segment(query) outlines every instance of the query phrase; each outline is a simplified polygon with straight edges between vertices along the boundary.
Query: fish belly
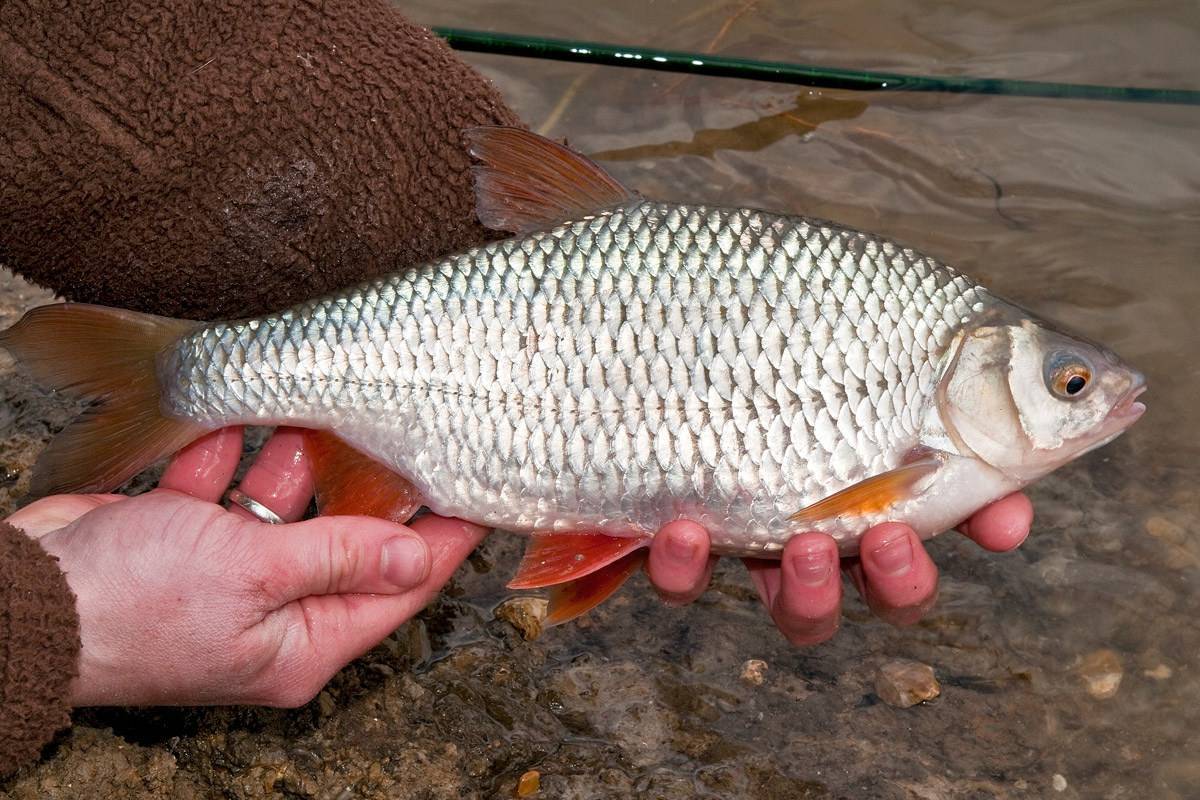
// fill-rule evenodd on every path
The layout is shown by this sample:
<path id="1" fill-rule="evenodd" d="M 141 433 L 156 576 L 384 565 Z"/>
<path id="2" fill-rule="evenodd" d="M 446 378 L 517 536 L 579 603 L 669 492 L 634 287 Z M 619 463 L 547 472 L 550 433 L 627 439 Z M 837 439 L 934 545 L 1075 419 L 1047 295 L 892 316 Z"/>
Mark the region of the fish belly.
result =
<path id="1" fill-rule="evenodd" d="M 435 512 L 517 531 L 600 531 L 620 535 L 651 534 L 670 519 L 690 518 L 706 526 L 721 552 L 750 554 L 776 551 L 794 531 L 789 515 L 847 486 L 896 466 L 914 445 L 934 390 L 941 357 L 958 329 L 989 304 L 989 295 L 967 278 L 932 260 L 876 237 L 824 222 L 747 210 L 643 202 L 451 257 L 262 319 L 215 325 L 186 338 L 160 365 L 168 413 L 213 424 L 286 423 L 329 429 L 412 480 Z M 861 533 L 861 521 L 832 519 L 824 529 L 844 541 Z"/>

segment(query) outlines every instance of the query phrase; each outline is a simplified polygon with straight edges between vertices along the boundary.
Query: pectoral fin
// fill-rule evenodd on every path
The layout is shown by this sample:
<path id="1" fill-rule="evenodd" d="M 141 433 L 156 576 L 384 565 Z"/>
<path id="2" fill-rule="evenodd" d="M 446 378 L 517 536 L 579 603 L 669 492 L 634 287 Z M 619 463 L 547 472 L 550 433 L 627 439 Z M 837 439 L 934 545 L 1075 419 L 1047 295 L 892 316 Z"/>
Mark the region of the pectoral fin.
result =
<path id="1" fill-rule="evenodd" d="M 913 489 L 919 481 L 935 472 L 942 463 L 937 459 L 927 457 L 864 480 L 813 504 L 792 515 L 790 519 L 804 527 L 841 516 L 854 516 L 878 512 L 910 497 Z"/>
<path id="2" fill-rule="evenodd" d="M 313 468 L 317 507 L 321 515 L 361 515 L 378 517 L 401 523 L 406 523 L 423 503 L 420 494 L 410 482 L 381 463 L 357 450 L 329 431 L 307 430 L 305 434 L 305 452 Z"/>

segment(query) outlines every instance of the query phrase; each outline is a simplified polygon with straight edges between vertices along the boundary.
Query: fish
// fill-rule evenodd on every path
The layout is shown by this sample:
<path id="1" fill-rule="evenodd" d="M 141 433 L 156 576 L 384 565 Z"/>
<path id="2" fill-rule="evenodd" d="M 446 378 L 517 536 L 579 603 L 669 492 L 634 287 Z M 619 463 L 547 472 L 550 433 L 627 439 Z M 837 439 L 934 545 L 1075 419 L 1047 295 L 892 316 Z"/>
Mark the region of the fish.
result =
<path id="1" fill-rule="evenodd" d="M 69 302 L 36 308 L 0 336 L 2 345 L 43 384 L 91 403 L 41 454 L 31 486 L 35 494 L 108 491 L 210 431 L 232 425 L 289 425 L 307 428 L 319 513 L 364 513 L 404 522 L 419 508 L 530 536 L 512 589 L 551 587 L 550 625 L 578 616 L 612 594 L 640 564 L 656 531 L 674 519 L 691 519 L 707 528 L 715 554 L 771 558 L 800 531 L 824 531 L 850 556 L 867 528 L 887 520 L 905 521 L 924 539 L 952 528 L 980 508 L 1117 437 L 1143 414 L 1144 377 L 1107 348 L 1045 322 L 938 260 L 880 236 L 819 219 L 743 208 L 655 201 L 629 190 L 591 160 L 560 144 L 516 127 L 466 130 L 480 221 L 510 237 L 375 279 L 265 317 L 205 324 Z"/>

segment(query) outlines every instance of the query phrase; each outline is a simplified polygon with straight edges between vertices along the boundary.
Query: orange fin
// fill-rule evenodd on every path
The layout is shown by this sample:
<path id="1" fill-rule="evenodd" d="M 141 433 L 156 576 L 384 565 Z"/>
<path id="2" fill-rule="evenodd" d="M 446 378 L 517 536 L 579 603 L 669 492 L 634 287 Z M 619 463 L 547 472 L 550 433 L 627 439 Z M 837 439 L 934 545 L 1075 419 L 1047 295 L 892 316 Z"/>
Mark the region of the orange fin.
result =
<path id="1" fill-rule="evenodd" d="M 317 507 L 321 515 L 361 515 L 378 517 L 401 523 L 406 523 L 423 503 L 420 494 L 409 481 L 373 458 L 360 452 L 329 431 L 306 430 L 305 435 L 305 452 L 313 469 Z"/>
<path id="2" fill-rule="evenodd" d="M 174 453 L 209 430 L 189 421 L 168 418 L 162 415 L 156 362 L 158 354 L 200 323 L 87 304 L 66 303 L 43 306 L 30 311 L 16 324 L 0 334 L 0 344 L 30 371 L 36 381 L 77 399 L 93 401 L 93 405 L 52 440 L 37 461 L 30 492 L 36 495 L 79 492 L 106 492 L 115 489 L 154 462 Z"/>
<path id="3" fill-rule="evenodd" d="M 935 458 L 924 458 L 862 481 L 803 509 L 790 517 L 792 521 L 805 525 L 809 525 L 843 515 L 857 515 L 882 511 L 894 503 L 907 497 L 909 492 L 917 482 L 936 471 L 942 463 Z"/>
<path id="4" fill-rule="evenodd" d="M 486 126 L 464 130 L 470 154 L 481 163 L 472 167 L 478 217 L 484 226 L 495 230 L 523 233 L 552 227 L 562 222 L 588 215 L 598 210 L 627 204 L 637 199 L 637 195 L 624 187 L 594 162 L 560 144 L 526 130 L 512 127 Z"/>
<path id="5" fill-rule="evenodd" d="M 551 590 L 547 617 L 544 621 L 545 626 L 553 626 L 575 619 L 601 603 L 614 593 L 644 563 L 648 552 L 643 548 L 626 555 L 576 580 L 554 586 Z"/>
<path id="6" fill-rule="evenodd" d="M 576 580 L 603 568 L 649 543 L 649 537 L 617 537 L 596 533 L 536 533 L 531 535 L 522 561 L 515 576 L 508 584 L 509 589 L 527 589 L 545 587 Z"/>

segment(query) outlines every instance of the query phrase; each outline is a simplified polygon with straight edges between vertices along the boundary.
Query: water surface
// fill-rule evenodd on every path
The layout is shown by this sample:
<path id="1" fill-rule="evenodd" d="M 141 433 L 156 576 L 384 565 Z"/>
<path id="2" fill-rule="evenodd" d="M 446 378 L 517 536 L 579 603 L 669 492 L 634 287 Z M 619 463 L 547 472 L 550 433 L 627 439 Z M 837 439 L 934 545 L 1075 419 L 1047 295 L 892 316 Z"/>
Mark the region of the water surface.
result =
<path id="1" fill-rule="evenodd" d="M 855 602 L 836 642 L 804 651 L 783 647 L 752 599 L 720 587 L 692 610 L 658 614 L 640 601 L 602 611 L 588 632 L 555 632 L 535 646 L 571 649 L 600 661 L 635 664 L 653 687 L 644 708 L 670 708 L 672 725 L 717 731 L 712 747 L 696 754 L 649 721 L 638 749 L 647 767 L 721 796 L 704 776 L 726 769 L 751 797 L 755 765 L 766 763 L 797 787 L 854 796 L 1200 797 L 1198 628 L 1200 428 L 1200 108 L 973 96 L 856 94 L 470 54 L 532 127 L 600 157 L 626 183 L 654 196 L 796 211 L 880 232 L 956 265 L 1004 296 L 1111 346 L 1149 375 L 1148 413 L 1131 433 L 1032 488 L 1038 515 L 1030 541 L 1014 555 L 987 555 L 951 535 L 930 546 L 943 572 L 940 603 L 920 626 L 900 632 L 868 619 Z M 1188 2 L 846 2 L 571 2 L 549 6 L 535 2 L 414 3 L 405 6 L 418 21 L 867 69 L 1181 88 L 1200 87 L 1200 9 Z M 948 686 L 939 701 L 902 712 L 876 704 L 869 684 L 873 664 L 892 656 L 914 656 L 932 665 Z M 766 686 L 750 693 L 736 681 L 740 661 L 754 656 L 771 664 Z M 1120 671 L 1120 687 L 1107 700 L 1092 696 L 1082 675 Z M 702 708 L 678 710 L 664 685 L 678 682 Z M 742 587 L 746 580 L 731 563 L 717 582 Z M 634 712 L 616 696 L 617 714 Z"/>

